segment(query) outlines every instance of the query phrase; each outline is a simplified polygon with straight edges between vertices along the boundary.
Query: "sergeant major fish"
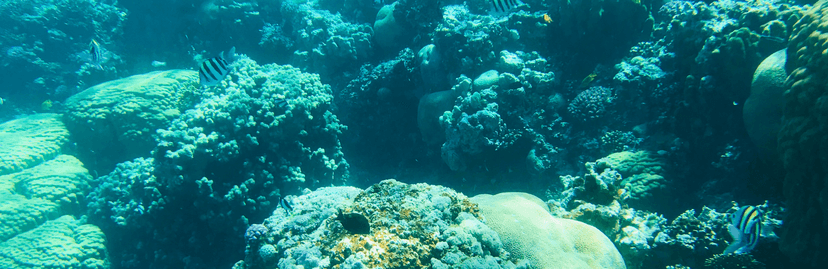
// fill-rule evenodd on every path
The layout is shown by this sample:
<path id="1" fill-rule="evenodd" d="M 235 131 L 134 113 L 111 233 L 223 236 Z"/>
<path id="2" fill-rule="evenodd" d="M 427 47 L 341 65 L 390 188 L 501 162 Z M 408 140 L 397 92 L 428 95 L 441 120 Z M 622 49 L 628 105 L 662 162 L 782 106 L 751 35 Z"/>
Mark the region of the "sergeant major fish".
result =
<path id="1" fill-rule="evenodd" d="M 234 63 L 235 57 L 235 46 L 228 51 L 226 57 L 223 51 L 218 57 L 214 57 L 206 60 L 201 63 L 199 70 L 200 85 L 203 87 L 207 87 L 216 85 L 224 79 L 228 75 L 232 68 L 230 64 Z"/>
<path id="2" fill-rule="evenodd" d="M 731 215 L 731 224 L 727 226 L 730 233 L 734 240 L 726 249 L 723 254 L 733 253 L 738 254 L 750 252 L 757 244 L 762 231 L 762 211 L 754 206 L 743 206 Z"/>
<path id="3" fill-rule="evenodd" d="M 491 9 L 489 13 L 493 15 L 503 15 L 507 14 L 514 8 L 521 5 L 525 4 L 519 0 L 488 0 L 490 4 Z"/>

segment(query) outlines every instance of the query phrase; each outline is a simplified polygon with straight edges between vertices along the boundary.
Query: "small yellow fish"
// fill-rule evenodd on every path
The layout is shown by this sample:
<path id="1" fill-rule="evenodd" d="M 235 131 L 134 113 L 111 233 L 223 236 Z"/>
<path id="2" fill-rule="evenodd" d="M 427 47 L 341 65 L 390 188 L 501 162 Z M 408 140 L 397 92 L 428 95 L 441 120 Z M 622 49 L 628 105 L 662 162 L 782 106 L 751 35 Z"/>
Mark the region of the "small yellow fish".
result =
<path id="1" fill-rule="evenodd" d="M 553 21 L 549 15 L 548 14 L 544 14 L 543 17 L 544 21 L 548 24 L 548 23 L 552 23 Z"/>
<path id="2" fill-rule="evenodd" d="M 50 100 L 45 100 L 41 105 L 42 112 L 43 111 L 50 111 L 53 105 L 52 101 Z"/>
<path id="3" fill-rule="evenodd" d="M 594 81 L 597 76 L 597 74 L 593 72 L 584 78 L 581 83 L 580 88 L 586 88 Z"/>

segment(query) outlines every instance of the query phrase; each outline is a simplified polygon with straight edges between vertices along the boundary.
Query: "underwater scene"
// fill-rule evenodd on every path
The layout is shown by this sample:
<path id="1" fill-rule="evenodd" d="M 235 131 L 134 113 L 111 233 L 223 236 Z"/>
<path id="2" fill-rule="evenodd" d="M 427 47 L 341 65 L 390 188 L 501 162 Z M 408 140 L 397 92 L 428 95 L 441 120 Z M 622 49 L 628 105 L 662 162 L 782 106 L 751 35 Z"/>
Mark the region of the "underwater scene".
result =
<path id="1" fill-rule="evenodd" d="M 0 0 L 0 269 L 228 269 L 589 268 L 613 269 L 698 268 L 828 268 L 828 0 L 167 0 Z"/>

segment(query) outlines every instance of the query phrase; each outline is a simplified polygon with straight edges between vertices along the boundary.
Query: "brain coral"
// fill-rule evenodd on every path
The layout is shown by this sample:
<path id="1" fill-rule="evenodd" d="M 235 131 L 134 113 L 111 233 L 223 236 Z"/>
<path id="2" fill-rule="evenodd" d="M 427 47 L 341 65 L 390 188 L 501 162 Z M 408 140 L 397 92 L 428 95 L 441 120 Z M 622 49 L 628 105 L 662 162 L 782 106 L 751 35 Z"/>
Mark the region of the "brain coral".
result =
<path id="1" fill-rule="evenodd" d="M 795 25 L 787 50 L 786 68 L 790 73 L 787 82 L 787 89 L 784 94 L 785 103 L 781 128 L 778 134 L 778 147 L 786 172 L 783 190 L 789 206 L 779 247 L 793 259 L 805 262 L 813 266 L 828 264 L 828 245 L 825 240 L 828 235 L 828 199 L 824 199 L 828 191 L 828 150 L 828 90 L 828 57 L 825 53 L 828 47 L 828 1 L 822 0 L 815 4 Z"/>
<path id="2" fill-rule="evenodd" d="M 528 259 L 533 266 L 540 268 L 626 268 L 623 258 L 610 240 L 596 228 L 578 221 L 555 218 L 549 213 L 548 208 L 540 199 L 531 195 L 519 193 L 502 193 L 495 195 L 479 195 L 472 198 L 473 202 L 478 203 L 481 214 L 489 226 L 499 234 L 506 250 L 510 251 L 514 257 Z"/>

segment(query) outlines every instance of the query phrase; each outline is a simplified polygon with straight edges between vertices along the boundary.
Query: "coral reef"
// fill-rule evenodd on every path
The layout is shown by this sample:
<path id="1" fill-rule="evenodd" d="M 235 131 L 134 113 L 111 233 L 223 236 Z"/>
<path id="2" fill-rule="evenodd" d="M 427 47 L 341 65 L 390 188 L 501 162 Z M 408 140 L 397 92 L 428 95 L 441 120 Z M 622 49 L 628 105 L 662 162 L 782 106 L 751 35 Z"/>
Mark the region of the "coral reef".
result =
<path id="1" fill-rule="evenodd" d="M 723 236 L 728 234 L 727 229 L 728 219 L 726 214 L 719 213 L 712 209 L 705 207 L 698 214 L 692 209 L 681 214 L 664 227 L 662 232 L 657 235 L 653 243 L 654 251 L 660 259 L 654 259 L 647 262 L 654 263 L 674 264 L 679 263 L 691 267 L 701 266 L 706 258 L 722 253 L 727 245 Z"/>
<path id="2" fill-rule="evenodd" d="M 705 261 L 705 267 L 713 269 L 739 268 L 752 269 L 762 269 L 766 268 L 764 264 L 760 262 L 755 260 L 751 255 L 747 254 L 717 254 L 710 258 Z"/>
<path id="3" fill-rule="evenodd" d="M 439 119 L 445 111 L 449 110 L 453 107 L 456 96 L 454 92 L 449 90 L 450 91 L 442 91 L 429 94 L 420 99 L 420 102 L 418 108 L 418 126 L 424 141 L 428 144 L 441 144 L 446 141 L 445 132 L 441 127 Z"/>
<path id="4" fill-rule="evenodd" d="M 395 8 L 399 2 L 394 2 L 394 3 L 386 5 L 378 11 L 376 20 L 373 26 L 374 36 L 374 40 L 379 47 L 383 49 L 390 50 L 400 47 L 401 43 L 397 40 L 402 33 L 402 27 L 396 20 L 394 14 Z"/>
<path id="5" fill-rule="evenodd" d="M 779 159 L 777 153 L 777 135 L 779 131 L 782 114 L 783 100 L 782 96 L 785 89 L 785 81 L 789 74 L 785 71 L 786 51 L 780 50 L 766 58 L 756 69 L 751 86 L 751 92 L 744 104 L 743 111 L 743 120 L 749 136 L 759 149 L 763 159 L 776 163 Z"/>
<path id="6" fill-rule="evenodd" d="M 172 70 L 151 72 L 111 81 L 91 87 L 67 99 L 65 105 L 67 112 L 63 117 L 81 151 L 82 157 L 96 169 L 107 171 L 111 170 L 114 164 L 139 157 L 148 157 L 156 142 L 156 130 L 167 128 L 173 119 L 178 118 L 183 111 L 191 107 L 189 98 L 197 89 L 197 72 L 186 70 Z"/>
<path id="7" fill-rule="evenodd" d="M 824 112 L 828 107 L 826 95 L 826 72 L 824 51 L 828 48 L 825 39 L 828 2 L 823 0 L 816 3 L 794 27 L 787 50 L 786 70 L 791 73 L 787 80 L 784 95 L 784 106 L 783 117 L 778 135 L 778 150 L 785 167 L 784 192 L 788 207 L 780 248 L 793 259 L 815 267 L 828 263 L 828 247 L 824 240 L 828 234 L 828 202 L 825 198 L 825 194 L 828 189 L 828 165 L 824 162 L 828 148 L 827 131 L 828 121 Z"/>
<path id="8" fill-rule="evenodd" d="M 586 74 L 597 63 L 609 58 L 620 56 L 631 46 L 649 36 L 653 28 L 654 20 L 650 11 L 653 1 L 646 0 L 638 1 L 609 0 L 591 1 L 561 1 L 557 0 L 547 3 L 551 7 L 548 14 L 553 22 L 550 28 L 551 36 L 559 36 L 553 46 L 559 46 L 569 53 L 578 55 L 577 60 L 567 66 L 575 70 L 576 75 Z"/>
<path id="9" fill-rule="evenodd" d="M 369 268 L 379 267 L 390 268 L 432 267 L 441 268 L 529 268 L 525 262 L 513 263 L 498 234 L 480 220 L 477 206 L 463 195 L 445 187 L 422 184 L 409 185 L 393 180 L 385 180 L 364 190 L 348 187 L 329 187 L 306 193 L 292 199 L 295 213 L 289 214 L 283 210 L 278 210 L 262 224 L 267 230 L 266 236 L 248 243 L 245 260 L 237 262 L 234 268 L 240 269 L 308 267 Z M 350 233 L 343 215 L 354 215 L 367 218 L 370 226 L 367 233 Z"/>
<path id="10" fill-rule="evenodd" d="M 505 12 L 491 12 L 491 1 L 389 0 L 166 1 L 13 0 L 0 3 L 0 78 L 10 81 L 0 89 L 0 120 L 0 150 L 0 267 L 133 268 L 472 268 L 589 267 L 635 268 L 817 267 L 826 262 L 823 239 L 828 232 L 828 205 L 824 202 L 827 146 L 824 99 L 825 0 L 810 9 L 800 1 L 527 0 Z M 765 199 L 763 229 L 756 247 L 743 255 L 721 255 L 731 238 L 726 235 L 736 203 L 755 204 Z M 197 87 L 193 66 L 236 45 L 240 55 L 223 81 L 212 87 Z M 96 39 L 103 49 L 101 66 L 89 63 L 89 40 Z M 788 218 L 780 242 L 773 233 L 781 216 Z M 530 192 L 468 198 L 462 194 L 499 193 L 505 190 Z M 445 185 L 407 184 L 385 178 Z M 111 80 L 68 98 L 87 86 Z M 547 189 L 546 203 L 534 197 Z M 788 209 L 776 206 L 786 196 Z"/>
<path id="11" fill-rule="evenodd" d="M 418 123 L 418 99 L 436 89 L 423 86 L 421 82 L 421 75 L 416 72 L 421 63 L 417 59 L 413 50 L 405 48 L 399 51 L 397 56 L 374 64 L 368 63 L 362 65 L 355 77 L 336 91 L 334 100 L 338 113 L 343 123 L 349 127 L 347 139 L 343 139 L 343 146 L 346 151 L 350 150 L 361 153 L 350 156 L 348 161 L 353 165 L 352 171 L 374 170 L 380 175 L 397 175 L 399 170 L 395 168 L 402 163 L 409 162 L 413 159 L 427 160 L 424 150 L 425 146 L 419 134 Z M 371 178 L 364 184 L 370 184 L 387 177 L 376 178 L 372 175 L 366 175 L 363 179 Z M 440 128 L 432 133 L 444 132 Z"/>
<path id="12" fill-rule="evenodd" d="M 442 19 L 430 35 L 437 50 L 441 53 L 440 57 L 444 60 L 443 64 L 452 77 L 456 77 L 462 74 L 470 75 L 480 73 L 490 67 L 498 60 L 499 52 L 508 48 L 517 46 L 520 36 L 517 30 L 511 29 L 508 20 L 498 20 L 490 16 L 481 16 L 470 13 L 465 6 L 446 6 L 443 10 Z"/>
<path id="13" fill-rule="evenodd" d="M 596 86 L 585 90 L 577 95 L 570 103 L 568 107 L 569 112 L 577 121 L 584 122 L 590 122 L 599 120 L 611 112 L 612 105 L 615 98 L 612 89 L 604 87 Z"/>
<path id="14" fill-rule="evenodd" d="M 36 114 L 0 124 L 0 136 L 3 142 L 0 146 L 0 212 L 0 268 L 109 268 L 107 249 L 105 245 L 106 238 L 100 229 L 75 218 L 83 213 L 84 197 L 89 190 L 92 177 L 77 158 L 69 155 L 61 154 L 68 141 L 68 132 L 57 114 Z"/>
<path id="15" fill-rule="evenodd" d="M 560 150 L 550 140 L 565 139 L 567 130 L 558 113 L 555 98 L 550 98 L 550 88 L 554 85 L 555 77 L 546 64 L 546 60 L 535 53 L 501 51 L 497 70 L 485 72 L 472 82 L 468 78 L 460 77 L 452 90 L 458 97 L 453 108 L 439 118 L 446 135 L 446 141 L 441 148 L 442 159 L 452 170 L 463 171 L 471 167 L 475 171 L 490 158 L 511 154 L 522 155 L 519 159 L 527 161 L 518 165 L 531 168 L 533 172 L 540 173 L 555 166 L 554 155 Z M 521 139 L 530 140 L 531 148 L 519 147 L 512 147 Z M 528 155 L 535 156 L 545 156 L 545 158 L 523 157 Z M 507 167 L 516 164 L 502 163 Z"/>
<path id="16" fill-rule="evenodd" d="M 0 124 L 0 138 L 3 142 L 0 145 L 0 174 L 6 174 L 23 170 L 51 159 L 60 154 L 62 148 L 68 144 L 69 140 L 69 132 L 60 120 L 60 115 L 56 114 L 47 113 L 45 114 L 37 114 L 6 122 Z"/>
<path id="17" fill-rule="evenodd" d="M 540 268 L 625 268 L 624 260 L 610 240 L 596 228 L 581 222 L 553 217 L 549 212 L 548 207 L 538 198 L 530 194 L 522 193 L 502 193 L 495 195 L 479 195 L 470 199 L 480 207 L 480 214 L 484 217 L 486 224 L 499 234 L 504 247 L 513 257 L 529 260 L 531 265 Z"/>
<path id="18" fill-rule="evenodd" d="M 781 197 L 780 177 L 772 165 L 756 165 L 745 161 L 754 159 L 756 147 L 749 143 L 749 138 L 743 127 L 743 105 L 750 91 L 750 83 L 755 69 L 764 58 L 786 46 L 787 35 L 803 12 L 801 7 L 775 1 L 736 1 L 722 0 L 712 2 L 668 1 L 661 6 L 658 12 L 650 48 L 641 52 L 654 52 L 664 50 L 674 55 L 668 59 L 659 57 L 662 63 L 661 68 L 670 72 L 675 78 L 660 87 L 673 95 L 666 102 L 673 102 L 647 117 L 659 119 L 647 127 L 667 128 L 685 145 L 672 156 L 684 158 L 690 163 L 686 174 L 688 178 L 700 178 L 705 180 L 687 181 L 685 194 L 702 194 L 710 199 L 717 199 L 737 186 L 747 186 L 736 191 L 749 190 L 767 197 Z M 719 201 L 719 205 L 734 198 L 725 198 Z M 745 173 L 745 168 L 755 172 Z"/>
<path id="19" fill-rule="evenodd" d="M 263 219 L 278 205 L 279 197 L 302 188 L 344 184 L 348 178 L 348 166 L 340 149 L 338 137 L 344 127 L 330 111 L 332 98 L 329 86 L 322 84 L 317 75 L 304 73 L 290 66 L 268 65 L 260 66 L 250 59 L 243 57 L 235 62 L 236 69 L 220 86 L 208 88 L 198 93 L 199 103 L 172 121 L 169 128 L 158 130 L 158 144 L 153 151 L 153 157 L 120 164 L 114 172 L 98 179 L 95 190 L 88 195 L 90 220 L 99 224 L 111 238 L 137 243 L 112 250 L 113 262 L 127 268 L 165 264 L 185 268 L 199 268 L 209 264 L 232 264 L 233 255 L 226 255 L 227 249 L 240 249 L 244 242 L 241 237 L 249 220 Z M 228 247 L 220 249 L 212 247 L 220 243 Z"/>
<path id="20" fill-rule="evenodd" d="M 594 226 L 612 240 L 623 257 L 628 268 L 663 268 L 668 265 L 700 266 L 715 254 L 721 254 L 727 245 L 728 235 L 727 226 L 730 222 L 729 214 L 738 211 L 738 206 L 734 203 L 724 214 L 705 206 L 698 215 L 693 209 L 685 211 L 670 221 L 659 213 L 672 214 L 679 205 L 672 201 L 674 183 L 670 179 L 672 172 L 666 169 L 666 160 L 661 156 L 645 151 L 615 153 L 594 162 L 586 163 L 587 174 L 577 177 L 561 176 L 562 188 L 549 190 L 548 194 L 550 209 L 553 216 L 577 220 Z M 763 228 L 757 252 L 767 256 L 760 259 L 765 263 L 776 262 L 767 257 L 776 257 L 781 254 L 773 247 L 777 237 L 773 230 L 780 227 L 781 208 L 767 203 L 758 206 L 764 213 Z"/>
<path id="21" fill-rule="evenodd" d="M 289 62 L 305 71 L 319 74 L 324 78 L 326 83 L 330 80 L 337 83 L 341 83 L 343 78 L 341 70 L 355 69 L 372 56 L 374 43 L 372 42 L 374 34 L 370 24 L 364 23 L 352 23 L 342 18 L 341 14 L 327 11 L 314 9 L 312 3 L 307 4 L 299 2 L 283 1 L 279 10 L 281 16 L 267 19 L 278 20 L 271 23 L 278 23 L 284 33 L 290 33 L 289 38 L 293 40 L 293 53 Z"/>
<path id="22" fill-rule="evenodd" d="M 89 268 L 104 269 L 111 267 L 107 260 L 106 237 L 102 231 L 96 226 L 82 223 L 71 216 L 67 215 L 56 219 L 48 221 L 36 228 L 0 243 L 0 266 L 9 269 L 42 268 Z"/>
<path id="23" fill-rule="evenodd" d="M 113 68 L 117 61 L 103 62 L 104 70 L 94 72 L 105 74 L 91 77 L 83 73 L 91 72 L 80 52 L 87 50 L 91 40 L 95 39 L 105 46 L 113 45 L 123 34 L 127 14 L 126 10 L 114 3 L 90 0 L 10 0 L 0 3 L 0 13 L 4 14 L 0 22 L 4 26 L 0 33 L 0 43 L 3 51 L 0 55 L 0 79 L 5 82 L 5 86 L 0 92 L 4 97 L 14 99 L 21 103 L 31 102 L 36 105 L 49 98 L 57 100 L 62 99 L 89 84 L 95 84 L 104 80 L 117 77 L 117 71 Z M 111 59 L 117 55 L 106 55 Z"/>

